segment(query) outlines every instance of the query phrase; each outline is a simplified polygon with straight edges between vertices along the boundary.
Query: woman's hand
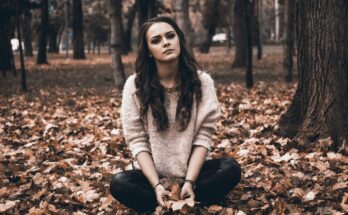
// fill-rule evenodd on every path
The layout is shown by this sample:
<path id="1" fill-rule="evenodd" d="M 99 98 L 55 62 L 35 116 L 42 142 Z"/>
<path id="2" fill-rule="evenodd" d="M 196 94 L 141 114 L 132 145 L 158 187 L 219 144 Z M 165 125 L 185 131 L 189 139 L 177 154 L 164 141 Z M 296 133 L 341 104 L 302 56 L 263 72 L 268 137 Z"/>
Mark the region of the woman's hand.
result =
<path id="1" fill-rule="evenodd" d="M 185 199 L 188 198 L 192 199 L 193 202 L 195 198 L 195 196 L 192 185 L 191 183 L 185 182 L 181 190 L 180 197 L 181 199 Z"/>
<path id="2" fill-rule="evenodd" d="M 155 188 L 155 192 L 157 200 L 157 201 L 162 207 L 166 207 L 165 203 L 164 202 L 164 197 L 170 198 L 169 197 L 170 192 L 166 190 L 165 189 L 162 185 L 160 185 Z"/>

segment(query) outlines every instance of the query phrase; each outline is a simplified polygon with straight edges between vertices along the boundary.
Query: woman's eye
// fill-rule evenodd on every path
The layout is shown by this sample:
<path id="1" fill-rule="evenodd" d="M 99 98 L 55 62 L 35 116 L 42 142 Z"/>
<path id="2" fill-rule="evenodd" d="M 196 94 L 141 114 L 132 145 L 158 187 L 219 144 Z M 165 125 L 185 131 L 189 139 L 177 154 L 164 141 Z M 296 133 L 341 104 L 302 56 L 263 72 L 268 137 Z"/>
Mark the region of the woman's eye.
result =
<path id="1" fill-rule="evenodd" d="M 155 39 L 151 41 L 151 43 L 156 44 L 158 44 L 160 41 L 160 39 Z"/>
<path id="2" fill-rule="evenodd" d="M 175 34 L 170 34 L 166 37 L 170 39 L 171 39 L 175 37 Z"/>

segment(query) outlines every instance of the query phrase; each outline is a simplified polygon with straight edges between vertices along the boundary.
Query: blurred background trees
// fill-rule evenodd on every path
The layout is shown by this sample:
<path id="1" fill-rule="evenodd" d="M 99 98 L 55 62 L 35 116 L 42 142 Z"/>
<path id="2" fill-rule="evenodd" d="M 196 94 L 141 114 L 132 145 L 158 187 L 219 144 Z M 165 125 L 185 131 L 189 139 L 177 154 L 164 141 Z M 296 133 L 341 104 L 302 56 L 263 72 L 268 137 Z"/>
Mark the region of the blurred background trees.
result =
<path id="1" fill-rule="evenodd" d="M 136 50 L 138 32 L 142 23 L 153 17 L 162 15 L 169 16 L 175 19 L 184 32 L 187 40 L 187 47 L 193 53 L 209 53 L 211 46 L 226 47 L 226 51 L 234 51 L 231 68 L 244 68 L 246 87 L 251 88 L 253 84 L 253 56 L 260 60 L 263 54 L 263 45 L 283 45 L 283 72 L 285 81 L 291 82 L 293 74 L 293 58 L 297 56 L 297 66 L 299 70 L 299 85 L 291 107 L 281 120 L 282 132 L 286 135 L 308 134 L 314 138 L 320 133 L 329 134 L 337 141 L 347 137 L 347 74 L 347 51 L 342 50 L 347 46 L 347 1 L 343 0 L 322 1 L 286 0 L 182 0 L 178 1 L 164 0 L 63 0 L 24 0 L 20 1 L 2 0 L 0 4 L 0 69 L 4 77 L 9 70 L 16 76 L 14 56 L 20 48 L 19 44 L 23 44 L 25 57 L 37 56 L 37 64 L 48 64 L 47 52 L 59 54 L 65 53 L 67 58 L 86 59 L 85 50 L 91 54 L 106 52 L 112 57 L 114 84 L 121 89 L 125 79 L 122 56 Z M 21 63 L 21 77 L 25 78 L 25 66 Z M 342 120 L 339 126 L 334 125 L 338 118 Z M 327 85 L 340 87 L 327 89 Z M 18 40 L 21 33 L 23 42 Z M 335 98 L 334 102 L 326 99 Z M 26 85 L 23 79 L 23 90 Z M 253 46 L 257 52 L 253 53 Z M 326 55 L 328 50 L 331 55 Z M 323 92 L 318 94 L 312 92 Z"/>

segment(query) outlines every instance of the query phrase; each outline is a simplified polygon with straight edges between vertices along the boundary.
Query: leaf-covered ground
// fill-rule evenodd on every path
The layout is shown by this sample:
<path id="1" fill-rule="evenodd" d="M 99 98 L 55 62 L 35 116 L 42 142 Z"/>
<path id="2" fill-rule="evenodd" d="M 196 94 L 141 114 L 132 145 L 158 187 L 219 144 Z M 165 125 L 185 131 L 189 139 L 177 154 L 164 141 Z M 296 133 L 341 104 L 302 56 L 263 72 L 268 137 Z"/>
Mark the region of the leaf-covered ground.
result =
<path id="1" fill-rule="evenodd" d="M 133 212 L 113 200 L 109 192 L 109 182 L 112 175 L 129 167 L 130 153 L 124 140 L 119 115 L 120 93 L 114 89 L 110 71 L 111 60 L 107 53 L 99 56 L 88 55 L 88 61 L 73 61 L 57 55 L 49 55 L 50 65 L 35 66 L 35 59 L 27 59 L 28 77 L 30 91 L 26 93 L 19 92 L 19 82 L 10 75 L 0 79 L 0 214 L 127 214 Z M 255 62 L 255 87 L 251 90 L 244 89 L 244 70 L 230 70 L 233 54 L 217 48 L 209 55 L 196 55 L 201 65 L 213 74 L 216 80 L 217 91 L 223 115 L 222 119 L 218 122 L 218 132 L 214 137 L 213 157 L 234 156 L 243 167 L 243 177 L 241 183 L 227 196 L 227 206 L 196 207 L 192 210 L 185 207 L 175 213 L 227 214 L 343 214 L 348 212 L 348 167 L 348 157 L 338 153 L 328 152 L 327 148 L 331 143 L 331 139 L 324 139 L 312 144 L 300 144 L 294 140 L 287 139 L 277 135 L 277 121 L 288 106 L 295 89 L 295 84 L 284 84 L 281 75 L 281 53 L 267 50 L 263 60 Z M 134 54 L 123 58 L 128 75 L 133 71 Z"/>

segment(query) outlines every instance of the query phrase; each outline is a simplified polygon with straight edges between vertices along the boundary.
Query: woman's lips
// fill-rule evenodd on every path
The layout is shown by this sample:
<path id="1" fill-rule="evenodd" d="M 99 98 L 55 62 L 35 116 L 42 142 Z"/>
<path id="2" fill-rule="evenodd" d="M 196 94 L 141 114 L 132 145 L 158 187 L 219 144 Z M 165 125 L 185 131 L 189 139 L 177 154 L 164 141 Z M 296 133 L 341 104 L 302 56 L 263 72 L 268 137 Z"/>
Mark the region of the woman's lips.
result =
<path id="1" fill-rule="evenodd" d="M 170 52 L 174 50 L 175 49 L 169 49 L 165 51 L 164 50 L 163 54 L 169 53 Z"/>

